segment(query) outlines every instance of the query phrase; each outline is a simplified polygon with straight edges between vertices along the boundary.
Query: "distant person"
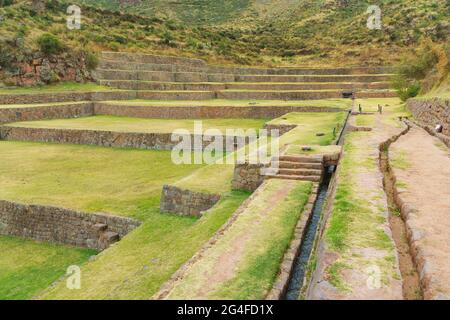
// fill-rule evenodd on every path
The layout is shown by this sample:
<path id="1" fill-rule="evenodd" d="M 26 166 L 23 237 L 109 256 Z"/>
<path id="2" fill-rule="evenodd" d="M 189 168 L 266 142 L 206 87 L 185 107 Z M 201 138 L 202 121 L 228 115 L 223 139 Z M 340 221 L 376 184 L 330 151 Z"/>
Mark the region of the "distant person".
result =
<path id="1" fill-rule="evenodd" d="M 383 111 L 383 109 L 382 105 L 378 104 L 378 111 L 381 115 Z"/>
<path id="2" fill-rule="evenodd" d="M 360 103 L 359 105 L 359 112 L 361 115 L 362 111 L 362 107 Z"/>

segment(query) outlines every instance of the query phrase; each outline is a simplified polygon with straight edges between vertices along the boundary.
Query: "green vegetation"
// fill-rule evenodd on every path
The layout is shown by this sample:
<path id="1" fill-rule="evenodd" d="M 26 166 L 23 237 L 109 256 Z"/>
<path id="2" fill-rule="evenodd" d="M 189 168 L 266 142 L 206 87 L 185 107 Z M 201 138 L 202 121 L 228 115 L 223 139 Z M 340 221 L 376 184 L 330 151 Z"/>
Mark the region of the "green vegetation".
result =
<path id="1" fill-rule="evenodd" d="M 20 300 L 33 298 L 37 293 L 46 288 L 65 274 L 68 267 L 72 265 L 80 265 L 85 262 L 92 256 L 96 254 L 95 250 L 84 249 L 54 244 L 36 242 L 12 237 L 0 236 L 0 279 L 0 300 Z"/>
<path id="2" fill-rule="evenodd" d="M 266 119 L 213 119 L 191 120 L 153 119 L 135 118 L 115 116 L 92 116 L 73 119 L 65 119 L 21 122 L 9 124 L 9 125 L 21 127 L 44 128 L 70 129 L 111 131 L 122 132 L 162 133 L 171 133 L 178 129 L 185 129 L 194 134 L 194 126 L 195 122 L 200 122 L 203 130 L 201 134 L 210 129 L 219 129 L 224 135 L 227 129 L 233 130 L 238 129 L 248 130 L 249 129 L 260 129 L 265 125 Z"/>
<path id="3" fill-rule="evenodd" d="M 426 35 L 436 42 L 443 43 L 447 40 L 446 25 L 449 10 L 444 1 L 417 0 L 383 1 L 379 3 L 383 13 L 383 30 L 368 30 L 367 25 L 369 0 L 331 1 L 302 1 L 280 0 L 274 1 L 240 0 L 216 1 L 212 0 L 192 1 L 166 1 L 160 0 L 123 2 L 118 0 L 88 0 L 68 1 L 48 0 L 46 12 L 38 15 L 33 11 L 29 2 L 21 1 L 7 7 L 0 7 L 0 13 L 4 18 L 1 30 L 0 65 L 10 68 L 20 59 L 20 54 L 30 57 L 38 48 L 36 39 L 43 33 L 52 33 L 71 52 L 98 52 L 102 50 L 148 52 L 201 57 L 218 64 L 287 65 L 371 65 L 388 64 L 399 59 L 401 54 L 418 45 L 421 36 Z M 81 30 L 66 30 L 66 6 L 75 3 L 81 4 L 83 16 Z M 414 29 L 410 26 L 414 20 Z"/>
<path id="4" fill-rule="evenodd" d="M 335 140 L 338 129 L 343 127 L 343 124 L 347 115 L 345 112 L 327 113 L 309 113 L 293 112 L 268 122 L 268 124 L 294 124 L 298 126 L 287 133 L 280 138 L 280 145 L 292 144 L 303 145 L 317 145 L 326 146 L 330 144 Z"/>
<path id="5" fill-rule="evenodd" d="M 372 127 L 375 122 L 375 116 L 373 115 L 360 115 L 356 116 L 356 125 L 359 126 Z"/>
<path id="6" fill-rule="evenodd" d="M 54 55 L 60 53 L 64 49 L 63 45 L 59 39 L 54 35 L 49 33 L 43 33 L 37 40 L 37 42 L 41 51 L 46 54 L 49 54 Z"/>
<path id="7" fill-rule="evenodd" d="M 231 299 L 262 299 L 273 284 L 279 269 L 279 265 L 293 235 L 294 229 L 313 186 L 310 182 L 269 180 L 260 191 L 257 200 L 251 201 L 230 228 L 216 243 L 214 247 L 203 255 L 201 262 L 193 265 L 186 276 L 175 287 L 168 297 L 169 299 L 186 298 Z M 222 266 L 222 261 L 226 261 L 227 266 Z M 210 276 L 214 277 L 211 281 Z M 266 205 L 270 202 L 270 206 Z"/>
<path id="8" fill-rule="evenodd" d="M 397 91 L 400 98 L 405 101 L 409 98 L 415 97 L 421 93 L 426 93 L 441 86 L 445 82 L 448 86 L 448 80 L 450 64 L 450 47 L 446 44 L 433 43 L 429 38 L 423 38 L 420 43 L 417 49 L 405 56 L 404 59 L 397 69 L 397 75 L 394 79 L 393 86 Z"/>
<path id="9" fill-rule="evenodd" d="M 386 220 L 385 215 L 387 210 L 382 199 L 383 190 L 377 186 L 365 183 L 380 169 L 375 165 L 377 156 L 373 154 L 373 147 L 376 151 L 376 145 L 370 146 L 369 138 L 372 133 L 362 132 L 355 132 L 347 134 L 344 146 L 344 156 L 341 160 L 338 176 L 338 182 L 331 215 L 326 227 L 325 236 L 328 249 L 339 254 L 339 258 L 326 269 L 330 278 L 330 282 L 339 289 L 345 291 L 350 290 L 342 276 L 342 269 L 356 269 L 361 270 L 370 265 L 380 266 L 384 283 L 396 277 L 394 254 L 395 250 L 393 242 L 385 231 Z M 367 256 L 362 252 L 368 252 Z"/>
<path id="10" fill-rule="evenodd" d="M 81 290 L 68 290 L 62 283 L 54 288 L 49 288 L 40 298 L 49 299 L 148 299 L 157 292 L 161 285 L 169 279 L 171 275 L 197 251 L 228 219 L 231 215 L 248 196 L 245 192 L 232 192 L 224 195 L 221 201 L 203 217 L 199 219 L 169 215 L 160 214 L 156 208 L 152 208 L 150 215 L 146 222 L 114 246 L 103 252 L 99 255 L 97 260 L 82 265 L 83 285 Z"/>
<path id="11" fill-rule="evenodd" d="M 0 142 L 0 152 L 2 159 L 0 166 L 0 198 L 14 201 L 59 206 L 89 212 L 108 212 L 119 215 L 132 217 L 144 220 L 152 216 L 154 211 L 158 209 L 162 185 L 174 183 L 199 169 L 204 165 L 176 165 L 171 162 L 171 151 L 140 150 L 105 148 L 89 146 L 65 145 L 56 145 L 40 143 L 8 142 Z M 207 188 L 209 179 L 201 181 Z M 227 191 L 228 184 L 221 188 L 223 192 Z"/>
<path id="12" fill-rule="evenodd" d="M 96 91 L 115 91 L 120 90 L 109 87 L 98 85 L 95 83 L 86 83 L 66 82 L 61 83 L 42 86 L 28 87 L 24 87 L 5 89 L 0 89 L 0 94 L 24 94 L 47 93 L 69 92 Z"/>
<path id="13" fill-rule="evenodd" d="M 105 101 L 110 104 L 133 106 L 182 106 L 186 107 L 195 106 L 245 106 L 271 106 L 275 107 L 288 106 L 303 106 L 326 107 L 347 109 L 351 109 L 351 101 L 347 99 L 335 99 L 313 100 L 284 101 L 276 100 L 237 100 L 215 99 L 213 100 L 207 100 L 195 101 L 189 100 L 185 101 L 181 100 L 138 100 L 116 101 Z"/>

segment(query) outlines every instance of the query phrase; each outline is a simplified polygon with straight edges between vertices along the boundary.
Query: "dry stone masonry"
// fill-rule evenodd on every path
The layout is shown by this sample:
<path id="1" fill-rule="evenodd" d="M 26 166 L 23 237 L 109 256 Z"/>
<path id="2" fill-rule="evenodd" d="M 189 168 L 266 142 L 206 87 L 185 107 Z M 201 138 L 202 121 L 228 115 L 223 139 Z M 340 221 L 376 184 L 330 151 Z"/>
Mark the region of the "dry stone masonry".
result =
<path id="1" fill-rule="evenodd" d="M 79 212 L 62 208 L 38 205 L 28 205 L 7 201 L 0 200 L 0 235 L 9 235 L 41 241 L 52 242 L 100 250 L 104 250 L 113 243 L 118 241 L 134 229 L 138 227 L 141 223 L 133 219 L 110 215 Z"/>
<path id="2" fill-rule="evenodd" d="M 204 213 L 204 212 L 212 208 L 220 199 L 220 195 L 196 192 L 188 190 L 184 190 L 174 186 L 164 185 L 162 192 L 160 206 L 161 212 L 172 213 L 183 215 L 201 217 Z"/>

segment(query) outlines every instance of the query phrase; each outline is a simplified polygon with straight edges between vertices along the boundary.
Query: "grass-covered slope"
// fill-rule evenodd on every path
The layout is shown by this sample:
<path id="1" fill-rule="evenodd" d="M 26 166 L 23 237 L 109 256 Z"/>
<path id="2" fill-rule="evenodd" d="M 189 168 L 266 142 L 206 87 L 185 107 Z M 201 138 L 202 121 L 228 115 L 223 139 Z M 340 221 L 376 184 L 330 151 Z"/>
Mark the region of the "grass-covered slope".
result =
<path id="1" fill-rule="evenodd" d="M 88 260 L 89 257 L 96 254 L 94 250 L 78 248 L 54 244 L 44 243 L 21 239 L 13 237 L 0 236 L 0 300 L 20 300 L 33 298 L 39 292 L 47 287 L 62 276 L 66 274 L 67 268 L 72 265 L 80 265 Z"/>
<path id="2" fill-rule="evenodd" d="M 224 1 L 200 0 L 167 1 L 157 0 L 128 1 L 121 6 L 122 1 L 115 0 L 111 1 L 83 0 L 64 2 L 49 0 L 47 11 L 40 16 L 33 13 L 29 1 L 19 0 L 14 5 L 0 8 L 0 14 L 4 17 L 0 31 L 0 39 L 4 48 L 22 53 L 36 49 L 36 40 L 43 32 L 49 32 L 57 36 L 71 50 L 79 49 L 100 50 L 140 51 L 201 57 L 215 63 L 275 64 L 346 65 L 389 64 L 399 59 L 400 53 L 415 47 L 423 35 L 444 44 L 448 36 L 448 22 L 449 8 L 443 0 L 406 0 L 396 1 L 384 0 L 377 3 L 382 9 L 383 30 L 370 30 L 366 27 L 368 16 L 367 11 L 370 1 L 350 0 L 346 1 L 320 0 L 289 1 L 235 0 Z M 67 6 L 74 3 L 82 5 L 82 29 L 70 31 L 66 29 Z"/>
<path id="3" fill-rule="evenodd" d="M 414 46 L 421 36 L 427 36 L 438 42 L 444 42 L 448 36 L 448 22 L 449 8 L 445 1 L 435 0 L 403 0 L 399 1 L 383 0 L 376 3 L 381 9 L 383 26 L 383 30 L 371 30 L 366 27 L 368 17 L 367 10 L 369 6 L 375 4 L 371 1 L 349 0 L 345 1 L 331 0 L 304 0 L 300 1 L 282 0 L 271 1 L 255 0 L 236 0 L 224 1 L 200 0 L 169 1 L 147 0 L 136 0 L 121 6 L 119 1 L 80 0 L 80 2 L 96 6 L 154 17 L 166 17 L 190 25 L 194 25 L 206 35 L 211 36 L 214 32 L 219 40 L 218 52 L 232 52 L 240 55 L 244 54 L 246 59 L 254 60 L 257 55 L 266 56 L 268 62 L 274 56 L 290 58 L 294 61 L 332 61 L 339 64 L 361 62 L 377 63 L 397 59 L 399 50 Z"/>
<path id="4" fill-rule="evenodd" d="M 199 260 L 195 262 L 184 277 L 176 283 L 166 299 L 263 299 L 273 284 L 279 269 L 279 265 L 292 237 L 295 226 L 308 199 L 312 186 L 311 182 L 297 181 L 269 180 L 260 187 L 247 205 L 239 215 L 236 220 L 210 248 L 206 250 Z"/>

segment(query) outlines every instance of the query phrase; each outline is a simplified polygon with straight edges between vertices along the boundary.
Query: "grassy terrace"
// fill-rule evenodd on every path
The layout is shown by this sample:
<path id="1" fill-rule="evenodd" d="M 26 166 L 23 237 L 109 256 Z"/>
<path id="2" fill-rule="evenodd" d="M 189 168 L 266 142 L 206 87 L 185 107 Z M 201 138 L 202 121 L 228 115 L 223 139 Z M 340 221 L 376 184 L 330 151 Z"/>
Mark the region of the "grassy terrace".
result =
<path id="1" fill-rule="evenodd" d="M 275 280 L 282 257 L 292 237 L 294 228 L 311 191 L 312 184 L 308 182 L 273 180 L 269 180 L 258 192 L 257 200 L 251 201 L 226 233 L 208 250 L 198 262 L 194 264 L 187 274 L 174 288 L 169 295 L 167 299 L 263 299 Z"/>
<path id="2" fill-rule="evenodd" d="M 60 206 L 91 212 L 108 212 L 140 219 L 144 223 L 117 244 L 100 254 L 95 261 L 82 263 L 83 281 L 81 290 L 67 290 L 63 282 L 38 294 L 40 298 L 51 299 L 147 299 L 157 292 L 162 284 L 184 263 L 228 220 L 231 215 L 250 194 L 230 190 L 234 165 L 174 165 L 171 161 L 171 153 L 167 151 L 120 149 L 85 146 L 3 141 L 0 145 L 2 160 L 0 164 L 0 199 Z M 160 192 L 163 184 L 173 184 L 193 190 L 223 194 L 221 201 L 201 219 L 159 213 Z M 228 287 L 243 285 L 241 281 L 250 282 L 256 269 L 264 268 L 254 293 L 245 292 L 250 296 L 259 296 L 269 286 L 276 272 L 283 247 L 289 240 L 280 236 L 287 235 L 298 212 L 291 212 L 280 203 L 280 217 L 269 222 L 272 227 L 276 220 L 279 239 L 276 245 L 270 242 L 261 247 L 267 256 L 262 266 L 254 263 L 249 256 L 247 272 L 243 280 L 237 279 L 223 287 L 225 296 Z M 299 130 L 290 140 L 303 143 L 325 144 L 332 139 L 332 127 L 345 117 L 345 113 L 288 114 L 288 119 L 300 125 Z M 298 194 L 294 192 L 296 205 L 308 188 L 299 184 Z M 317 131 L 325 131 L 326 137 L 315 137 Z M 152 119 L 138 119 L 145 122 L 151 123 Z M 62 275 L 54 272 L 53 277 Z M 83 121 L 90 118 L 72 120 Z"/>
<path id="3" fill-rule="evenodd" d="M 66 273 L 67 268 L 72 265 L 80 265 L 89 259 L 89 257 L 96 254 L 94 250 L 76 248 L 72 247 L 38 242 L 20 239 L 12 237 L 0 236 L 0 279 L 0 300 L 17 300 L 30 299 L 41 290 L 47 287 Z"/>
<path id="4" fill-rule="evenodd" d="M 22 202 L 52 205 L 91 212 L 108 212 L 119 215 L 128 216 L 144 220 L 154 215 L 158 205 L 162 185 L 166 183 L 173 183 L 191 174 L 202 167 L 202 165 L 176 165 L 172 163 L 170 151 L 134 150 L 105 148 L 85 146 L 46 144 L 40 143 L 8 142 L 4 141 L 0 143 L 0 152 L 2 160 L 0 166 L 0 199 L 5 199 Z"/>
<path id="5" fill-rule="evenodd" d="M 46 298 L 85 298 L 102 299 L 113 298 L 146 299 L 156 292 L 162 283 L 199 249 L 229 217 L 248 195 L 247 193 L 230 191 L 232 169 L 227 171 L 221 166 L 183 165 L 177 166 L 171 163 L 170 152 L 103 148 L 87 146 L 60 145 L 14 142 L 0 142 L 0 152 L 2 156 L 2 162 L 0 166 L 0 198 L 30 203 L 41 203 L 67 207 L 92 212 L 96 211 L 107 212 L 138 218 L 143 221 L 143 225 L 127 236 L 121 242 L 100 254 L 96 261 L 88 262 L 82 266 L 83 276 L 83 288 L 78 291 L 70 291 L 62 283 L 45 295 Z M 177 183 L 182 184 L 189 184 L 194 190 L 196 185 L 210 192 L 222 193 L 222 199 L 217 206 L 201 219 L 159 213 L 159 201 L 162 185 L 166 183 Z"/>
<path id="6" fill-rule="evenodd" d="M 84 130 L 99 130 L 106 131 L 129 132 L 156 133 L 170 133 L 177 129 L 187 129 L 194 133 L 194 121 L 201 121 L 204 130 L 213 129 L 220 129 L 224 134 L 226 129 L 243 129 L 245 130 L 253 128 L 257 129 L 262 128 L 267 120 L 261 119 L 214 119 L 192 120 L 158 119 L 151 119 L 135 118 L 115 116 L 92 116 L 73 119 L 64 119 L 37 121 L 21 122 L 10 124 L 14 126 L 39 128 L 75 129 Z"/>
<path id="7" fill-rule="evenodd" d="M 399 280 L 399 275 L 396 268 L 396 257 L 394 243 L 385 231 L 387 210 L 385 197 L 381 182 L 377 182 L 379 172 L 377 161 L 377 144 L 370 141 L 371 132 L 353 132 L 347 134 L 344 146 L 344 156 L 341 162 L 338 174 L 338 184 L 331 216 L 327 224 L 325 235 L 325 239 L 328 250 L 338 254 L 337 260 L 326 268 L 327 280 L 340 292 L 350 294 L 354 289 L 358 295 L 358 288 L 351 287 L 360 281 L 357 274 L 364 274 L 367 267 L 374 266 L 380 268 L 382 286 L 388 286 L 394 280 Z M 356 274 L 348 274 L 350 270 Z"/>
<path id="8" fill-rule="evenodd" d="M 196 101 L 188 100 L 190 101 L 176 100 L 141 100 L 114 101 L 106 101 L 108 104 L 134 106 L 183 106 L 187 107 L 200 106 L 233 106 L 237 107 L 242 106 L 248 107 L 249 106 L 300 106 L 331 107 L 335 108 L 350 109 L 352 104 L 352 101 L 348 99 L 335 99 L 313 100 L 286 101 L 276 100 L 234 100 L 220 99 Z"/>
<path id="9" fill-rule="evenodd" d="M 95 91 L 116 91 L 119 89 L 110 88 L 112 87 L 98 85 L 95 83 L 85 83 L 67 82 L 57 84 L 41 86 L 29 87 L 23 87 L 3 89 L 0 88 L 0 94 L 24 94 L 47 93 L 70 92 Z"/>
<path id="10" fill-rule="evenodd" d="M 331 113 L 309 113 L 293 112 L 271 121 L 267 124 L 295 124 L 297 127 L 281 137 L 280 141 L 280 145 L 293 144 L 299 144 L 318 145 L 325 146 L 331 144 L 339 132 L 339 128 L 342 128 L 347 115 L 345 112 Z M 334 135 L 333 128 L 337 128 Z M 322 133 L 323 135 L 318 136 L 318 134 Z"/>

